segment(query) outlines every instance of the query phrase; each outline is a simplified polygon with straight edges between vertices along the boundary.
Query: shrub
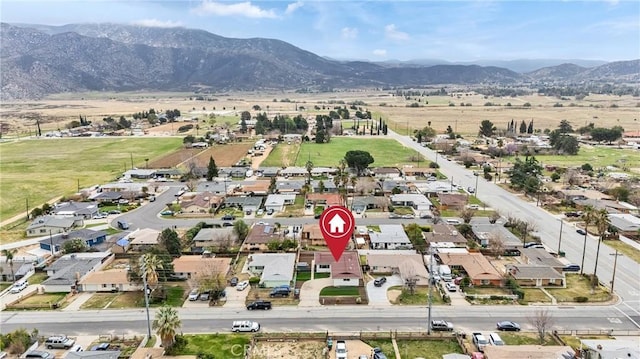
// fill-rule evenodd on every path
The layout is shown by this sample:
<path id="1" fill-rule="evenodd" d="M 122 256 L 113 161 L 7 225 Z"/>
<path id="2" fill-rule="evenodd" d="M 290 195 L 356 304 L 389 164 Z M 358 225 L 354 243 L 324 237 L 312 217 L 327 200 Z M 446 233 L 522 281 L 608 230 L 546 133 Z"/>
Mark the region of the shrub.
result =
<path id="1" fill-rule="evenodd" d="M 584 303 L 588 301 L 588 297 L 580 296 L 574 298 L 574 301 L 580 303 Z"/>
<path id="2" fill-rule="evenodd" d="M 260 277 L 254 276 L 256 277 L 253 277 L 249 278 L 249 283 L 253 285 L 258 284 L 260 281 Z"/>

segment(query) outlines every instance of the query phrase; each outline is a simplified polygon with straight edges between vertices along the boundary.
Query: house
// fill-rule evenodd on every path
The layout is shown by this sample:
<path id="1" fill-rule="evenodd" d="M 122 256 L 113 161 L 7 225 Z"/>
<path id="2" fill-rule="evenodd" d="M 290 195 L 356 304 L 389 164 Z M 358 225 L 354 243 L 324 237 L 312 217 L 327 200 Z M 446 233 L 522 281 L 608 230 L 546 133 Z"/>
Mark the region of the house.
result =
<path id="1" fill-rule="evenodd" d="M 390 254 L 382 253 L 369 253 L 367 256 L 367 263 L 372 274 L 384 274 L 388 273 L 399 274 L 404 282 L 408 279 L 417 279 L 417 285 L 428 285 L 429 275 L 421 255 L 414 252 L 413 254 L 406 254 L 402 253 L 394 254 L 395 251 L 386 251 Z"/>
<path id="2" fill-rule="evenodd" d="M 313 177 L 328 176 L 326 177 L 333 175 L 337 173 L 337 168 L 329 167 L 313 167 L 311 173 Z"/>
<path id="3" fill-rule="evenodd" d="M 485 286 L 489 285 L 494 286 L 503 286 L 503 278 L 488 260 L 480 253 L 474 252 L 476 253 L 461 254 L 453 253 L 439 253 L 437 254 L 443 264 L 448 266 L 455 270 L 464 271 L 470 279 L 472 284 L 476 286 Z"/>
<path id="4" fill-rule="evenodd" d="M 224 197 L 215 195 L 211 192 L 206 191 L 199 193 L 191 193 L 183 195 L 180 202 L 181 211 L 185 213 L 210 213 L 210 211 L 215 212 L 219 206 L 224 202 Z"/>
<path id="5" fill-rule="evenodd" d="M 551 267 L 560 273 L 565 265 L 555 257 L 546 250 L 542 248 L 532 248 L 525 248 L 521 249 L 521 255 L 524 263 L 532 265 L 536 265 L 547 266 Z"/>
<path id="6" fill-rule="evenodd" d="M 327 179 L 328 180 L 313 180 L 311 181 L 311 185 L 313 192 L 318 193 L 337 193 L 338 189 L 335 183 L 331 180 Z"/>
<path id="7" fill-rule="evenodd" d="M 255 196 L 264 196 L 268 195 L 270 186 L 270 181 L 266 180 L 260 180 L 258 181 L 251 181 L 251 183 L 247 183 L 243 184 L 241 190 L 244 195 Z"/>
<path id="8" fill-rule="evenodd" d="M 326 246 L 326 242 L 321 232 L 319 223 L 312 223 L 308 224 L 304 224 L 302 228 L 301 235 L 301 244 L 304 246 Z"/>
<path id="9" fill-rule="evenodd" d="M 268 249 L 268 243 L 277 240 L 281 239 L 280 233 L 276 233 L 277 227 L 266 224 L 254 224 L 250 230 L 243 244 L 241 250 L 246 251 L 263 251 Z"/>
<path id="10" fill-rule="evenodd" d="M 123 175 L 124 178 L 129 179 L 133 178 L 136 179 L 149 179 L 157 176 L 156 174 L 156 170 L 154 169 L 139 169 L 135 169 L 127 170 Z"/>
<path id="11" fill-rule="evenodd" d="M 278 176 L 281 169 L 282 168 L 276 167 L 260 167 L 259 169 L 255 171 L 256 174 L 263 177 L 267 177 L 269 178 L 276 177 Z"/>
<path id="12" fill-rule="evenodd" d="M 371 249 L 412 249 L 413 245 L 406 234 L 402 225 L 398 224 L 383 224 L 379 225 L 380 232 L 373 231 L 369 232 L 370 244 Z"/>
<path id="13" fill-rule="evenodd" d="M 555 269 L 549 266 L 521 264 L 515 264 L 505 266 L 507 276 L 512 277 L 521 287 L 534 287 L 565 286 L 565 279 L 564 274 L 555 270 Z"/>
<path id="14" fill-rule="evenodd" d="M 468 196 L 463 194 L 451 193 L 438 193 L 437 197 L 440 204 L 440 208 L 443 210 L 449 209 L 456 210 L 460 210 L 464 209 L 467 204 L 468 200 Z"/>
<path id="15" fill-rule="evenodd" d="M 419 192 L 430 198 L 436 196 L 441 193 L 445 193 L 454 192 L 454 189 L 451 182 L 447 181 L 428 181 L 426 182 L 420 182 L 415 184 L 417 187 Z"/>
<path id="16" fill-rule="evenodd" d="M 106 241 L 107 232 L 102 230 L 96 231 L 89 229 L 80 229 L 56 235 L 43 239 L 38 243 L 41 249 L 51 252 L 60 252 L 64 243 L 70 240 L 79 238 L 83 240 L 89 248 L 102 243 Z"/>
<path id="17" fill-rule="evenodd" d="M 587 207 L 591 207 L 596 210 L 600 210 L 604 209 L 609 213 L 614 214 L 623 213 L 621 214 L 637 213 L 638 209 L 637 207 L 631 204 L 625 202 L 606 199 L 601 199 L 597 200 L 591 199 L 576 199 L 573 201 L 578 209 L 583 209 Z"/>
<path id="18" fill-rule="evenodd" d="M 138 229 L 123 238 L 130 242 L 131 248 L 135 251 L 144 251 L 151 247 L 157 246 L 159 242 L 158 240 L 161 232 L 157 230 L 149 228 L 141 228 L 143 229 Z"/>
<path id="19" fill-rule="evenodd" d="M 142 286 L 129 281 L 128 273 L 128 269 L 109 269 L 109 270 L 89 272 L 84 278 L 78 282 L 78 287 L 80 291 L 87 292 L 105 292 L 128 291 L 138 291 L 142 289 Z"/>
<path id="20" fill-rule="evenodd" d="M 84 226 L 84 221 L 83 217 L 61 217 L 49 215 L 45 215 L 35 218 L 27 228 L 26 233 L 27 237 L 32 237 L 49 235 L 69 232 L 73 227 Z"/>
<path id="21" fill-rule="evenodd" d="M 397 179 L 401 177 L 402 176 L 402 172 L 397 168 L 393 167 L 377 167 L 372 170 L 372 172 L 375 178 L 390 179 Z"/>
<path id="22" fill-rule="evenodd" d="M 98 214 L 99 210 L 97 202 L 79 202 L 72 201 L 68 202 L 64 202 L 56 204 L 53 209 L 53 215 L 60 217 L 82 217 L 85 219 L 91 219 L 93 216 Z"/>
<path id="23" fill-rule="evenodd" d="M 196 188 L 196 192 L 206 192 L 216 196 L 222 196 L 222 197 L 226 196 L 228 192 L 232 187 L 230 180 L 213 180 L 215 181 L 199 182 Z"/>
<path id="24" fill-rule="evenodd" d="M 406 166 L 402 168 L 402 172 L 404 176 L 411 177 L 427 177 L 434 176 L 437 172 L 437 170 L 432 168 L 426 167 L 418 167 Z"/>
<path id="25" fill-rule="evenodd" d="M 523 246 L 522 240 L 516 236 L 501 224 L 491 224 L 487 219 L 482 219 L 474 218 L 471 222 L 472 230 L 476 238 L 485 237 L 492 237 L 500 240 L 506 250 L 516 249 Z"/>
<path id="26" fill-rule="evenodd" d="M 392 193 L 402 193 L 417 192 L 414 186 L 406 181 L 401 179 L 385 179 L 381 184 L 381 188 L 383 193 L 387 194 Z"/>
<path id="27" fill-rule="evenodd" d="M 123 194 L 119 191 L 109 191 L 107 192 L 103 192 L 97 193 L 89 198 L 100 203 L 115 203 L 124 198 Z"/>
<path id="28" fill-rule="evenodd" d="M 272 210 L 275 212 L 280 212 L 284 211 L 284 205 L 290 205 L 295 204 L 296 194 L 292 193 L 288 193 L 286 194 L 272 194 L 268 195 L 264 203 L 264 207 L 267 211 Z"/>
<path id="29" fill-rule="evenodd" d="M 430 210 L 431 203 L 424 195 L 420 194 L 406 194 L 402 193 L 400 194 L 394 194 L 390 196 L 390 200 L 392 205 L 397 206 L 401 206 L 410 207 L 418 211 L 426 211 Z"/>
<path id="30" fill-rule="evenodd" d="M 357 196 L 353 198 L 352 207 L 353 211 L 359 214 L 367 210 L 385 207 L 388 200 L 384 197 L 366 196 Z"/>
<path id="31" fill-rule="evenodd" d="M 201 253 L 211 247 L 230 246 L 237 241 L 237 236 L 232 227 L 224 227 L 222 228 L 202 228 L 193 239 L 193 244 L 191 248 L 192 252 L 197 253 Z"/>
<path id="32" fill-rule="evenodd" d="M 557 190 L 557 194 L 560 199 L 567 201 L 572 202 L 576 200 L 582 200 L 591 199 L 595 200 L 606 199 L 611 198 L 599 191 L 593 190 L 582 189 L 574 190 L 569 189 L 565 190 L 566 189 L 562 189 L 558 191 Z"/>
<path id="33" fill-rule="evenodd" d="M 625 236 L 634 238 L 636 237 L 640 237 L 640 218 L 637 217 L 630 214 L 609 214 L 609 218 L 611 225 L 617 229 L 619 234 Z"/>
<path id="34" fill-rule="evenodd" d="M 343 198 L 341 195 L 333 193 L 311 193 L 306 195 L 305 202 L 308 204 L 319 205 L 327 207 L 335 206 L 339 206 L 343 205 Z"/>
<path id="35" fill-rule="evenodd" d="M 114 258 L 114 254 L 107 252 L 92 252 L 90 253 L 80 253 L 68 254 L 63 256 L 52 264 L 46 267 L 48 278 L 41 283 L 46 293 L 68 293 L 78 288 L 78 284 L 90 273 L 95 271 L 112 262 Z"/>
<path id="36" fill-rule="evenodd" d="M 173 168 L 169 168 L 167 169 L 157 169 L 155 173 L 156 178 L 176 179 L 180 178 L 182 174 L 180 170 Z"/>
<path id="37" fill-rule="evenodd" d="M 183 255 L 173 260 L 174 277 L 182 279 L 196 279 L 203 276 L 209 276 L 215 274 L 227 275 L 231 267 L 231 258 L 225 258 L 207 257 L 200 255 Z"/>
<path id="38" fill-rule="evenodd" d="M 100 191 L 104 193 L 105 192 L 129 192 L 137 194 L 143 194 L 143 188 L 148 188 L 148 183 L 142 182 L 114 182 L 110 183 L 104 184 L 100 186 Z"/>
<path id="39" fill-rule="evenodd" d="M 583 353 L 583 358 L 588 359 L 617 359 L 621 358 L 636 359 L 640 359 L 640 345 L 637 337 L 629 337 L 632 339 L 584 339 L 580 340 L 581 346 Z"/>
<path id="40" fill-rule="evenodd" d="M 335 260 L 333 256 L 330 252 L 314 252 L 315 272 L 322 273 L 330 273 L 333 281 L 333 286 L 339 287 L 342 286 L 357 286 L 361 285 L 362 275 L 358 252 L 354 251 L 345 251 L 337 262 Z"/>
<path id="41" fill-rule="evenodd" d="M 304 177 L 310 175 L 305 167 L 287 167 L 281 170 L 280 171 L 280 176 L 282 176 L 286 178 L 293 177 Z"/>
<path id="42" fill-rule="evenodd" d="M 260 285 L 269 288 L 285 285 L 291 285 L 294 275 L 296 255 L 292 253 L 268 253 L 266 254 L 251 254 L 247 260 L 247 270 L 254 276 L 260 276 Z"/>
<path id="43" fill-rule="evenodd" d="M 276 181 L 276 193 L 291 193 L 300 194 L 302 189 L 305 185 L 305 180 L 286 180 L 282 181 Z"/>
<path id="44" fill-rule="evenodd" d="M 222 206 L 223 207 L 234 207 L 242 209 L 244 211 L 248 211 L 250 210 L 256 212 L 262 205 L 263 197 L 247 197 L 243 196 L 241 197 L 226 197 Z"/>
<path id="45" fill-rule="evenodd" d="M 466 247 L 467 243 L 467 239 L 458 232 L 456 228 L 450 225 L 440 223 L 432 225 L 431 231 L 427 232 L 423 232 L 424 237 L 426 241 L 429 245 L 433 245 L 437 247 L 446 243 L 451 245 L 446 245 L 449 247 Z"/>
<path id="46" fill-rule="evenodd" d="M 302 134 L 284 134 L 282 137 L 283 141 L 286 142 L 301 142 L 302 140 Z"/>
<path id="47" fill-rule="evenodd" d="M 556 346 L 526 345 L 500 345 L 502 346 L 487 345 L 484 349 L 484 357 L 487 359 L 510 359 L 514 358 L 525 359 L 572 359 L 576 356 L 574 350 L 569 346 Z"/>
<path id="48" fill-rule="evenodd" d="M 36 265 L 44 262 L 44 258 L 31 254 L 19 252 L 15 254 L 11 262 L 7 261 L 6 256 L 0 256 L 0 280 L 4 282 L 14 282 L 34 273 Z"/>

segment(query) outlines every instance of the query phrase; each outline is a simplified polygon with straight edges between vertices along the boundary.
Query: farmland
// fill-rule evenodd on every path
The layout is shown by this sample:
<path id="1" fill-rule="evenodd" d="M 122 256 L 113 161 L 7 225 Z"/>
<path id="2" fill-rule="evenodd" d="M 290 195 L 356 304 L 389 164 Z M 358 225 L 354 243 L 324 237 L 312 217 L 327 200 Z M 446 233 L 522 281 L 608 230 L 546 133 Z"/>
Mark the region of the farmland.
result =
<path id="1" fill-rule="evenodd" d="M 69 139 L 59 139 L 23 140 L 0 144 L 0 167 L 0 190 L 2 194 L 0 201 L 0 218 L 6 219 L 23 211 L 28 199 L 30 207 L 39 206 L 52 198 L 77 192 L 78 186 L 82 188 L 113 180 L 133 166 L 144 167 L 146 158 L 152 161 L 167 153 L 182 147 L 182 140 L 177 138 L 71 138 Z"/>
<path id="2" fill-rule="evenodd" d="M 213 157 L 217 166 L 231 166 L 247 155 L 247 150 L 253 146 L 253 142 L 246 142 L 244 143 L 237 143 L 222 145 L 218 145 L 205 149 L 183 148 L 168 154 L 150 163 L 149 168 L 170 168 L 184 165 L 189 162 L 193 161 L 197 167 L 207 167 L 210 157 Z"/>

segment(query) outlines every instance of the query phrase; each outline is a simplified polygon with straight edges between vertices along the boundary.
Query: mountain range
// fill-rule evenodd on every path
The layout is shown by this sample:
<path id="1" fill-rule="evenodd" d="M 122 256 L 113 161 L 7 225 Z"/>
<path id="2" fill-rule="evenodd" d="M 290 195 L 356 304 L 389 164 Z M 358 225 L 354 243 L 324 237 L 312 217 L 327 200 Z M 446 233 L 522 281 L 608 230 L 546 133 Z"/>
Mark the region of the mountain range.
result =
<path id="1" fill-rule="evenodd" d="M 183 91 L 212 91 L 283 89 L 301 89 L 322 91 L 340 88 L 361 88 L 418 87 L 430 85 L 447 84 L 492 86 L 543 83 L 582 84 L 592 82 L 619 83 L 640 83 L 640 60 L 603 63 L 584 60 L 545 67 L 522 73 L 504 67 L 474 64 L 438 63 L 434 60 L 376 63 L 364 61 L 345 61 L 324 58 L 279 40 L 259 38 L 243 39 L 226 38 L 202 30 L 182 28 L 161 28 L 111 24 L 74 24 L 58 26 L 1 23 L 0 28 L 0 79 L 2 100 L 35 99 L 51 94 L 65 92 L 150 90 Z M 510 64 L 530 69 L 535 60 L 520 60 Z M 540 60 L 540 63 L 553 64 L 553 60 Z"/>

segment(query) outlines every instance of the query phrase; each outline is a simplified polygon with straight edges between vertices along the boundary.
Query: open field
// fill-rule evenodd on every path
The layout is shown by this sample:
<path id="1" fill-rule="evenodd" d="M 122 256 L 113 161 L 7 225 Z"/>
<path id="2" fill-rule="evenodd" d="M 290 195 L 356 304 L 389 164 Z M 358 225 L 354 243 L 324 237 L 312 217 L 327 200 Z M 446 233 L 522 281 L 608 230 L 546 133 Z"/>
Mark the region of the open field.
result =
<path id="1" fill-rule="evenodd" d="M 588 162 L 595 170 L 609 166 L 615 166 L 619 168 L 622 173 L 622 166 L 635 167 L 640 167 L 640 152 L 635 150 L 617 148 L 617 146 L 606 147 L 598 146 L 591 146 L 581 145 L 578 154 L 573 156 L 537 155 L 534 157 L 543 165 L 553 165 L 563 167 L 578 167 Z M 515 162 L 516 157 L 513 156 L 508 158 L 508 161 Z"/>
<path id="2" fill-rule="evenodd" d="M 429 121 L 437 132 L 443 132 L 448 125 L 461 134 L 475 135 L 482 120 L 489 119 L 500 129 L 513 119 L 518 122 L 534 120 L 534 128 L 556 128 L 562 119 L 567 119 L 575 128 L 593 122 L 598 126 L 608 127 L 619 125 L 628 130 L 639 130 L 638 105 L 640 100 L 631 96 L 590 95 L 581 100 L 532 95 L 515 97 L 496 97 L 473 94 L 457 96 L 426 96 L 405 98 L 386 91 L 365 91 L 359 90 L 327 93 L 301 94 L 290 92 L 274 92 L 217 94 L 211 95 L 209 101 L 197 101 L 192 93 L 149 93 L 135 92 L 113 93 L 92 92 L 88 93 L 68 93 L 50 96 L 46 99 L 32 102 L 4 103 L 0 111 L 0 117 L 11 126 L 9 136 L 24 136 L 34 131 L 36 118 L 40 118 L 43 130 L 62 128 L 81 114 L 91 121 L 98 121 L 107 116 L 130 116 L 134 113 L 153 108 L 157 110 L 178 109 L 185 116 L 197 118 L 201 121 L 212 118 L 217 123 L 234 123 L 242 111 L 248 110 L 254 115 L 258 112 L 251 109 L 256 104 L 271 118 L 276 114 L 289 115 L 305 114 L 311 117 L 328 111 L 316 111 L 313 106 L 330 104 L 345 105 L 359 100 L 366 104 L 358 107 L 372 112 L 373 119 L 383 118 L 388 121 L 389 128 L 404 133 L 426 126 Z M 406 107 L 416 102 L 422 107 Z M 208 130 L 204 125 L 200 127 L 202 131 Z M 532 107 L 522 107 L 527 102 Z M 489 102 L 495 106 L 485 106 Z M 563 107 L 553 107 L 557 103 Z"/>
<path id="3" fill-rule="evenodd" d="M 207 167 L 210 157 L 213 157 L 218 167 L 230 167 L 246 156 L 248 150 L 253 146 L 253 142 L 245 142 L 243 143 L 236 143 L 221 145 L 215 145 L 207 149 L 181 148 L 175 151 L 150 162 L 149 168 L 170 168 L 180 166 L 184 166 L 191 161 L 198 167 Z"/>
<path id="4" fill-rule="evenodd" d="M 133 158 L 133 166 L 144 167 L 146 158 L 152 160 L 181 147 L 181 138 L 71 138 L 69 139 L 42 139 L 24 140 L 8 143 L 0 144 L 0 194 L 0 218 L 5 219 L 24 211 L 28 199 L 30 210 L 57 196 L 75 194 L 78 189 L 113 180 L 124 171 L 131 168 Z"/>

